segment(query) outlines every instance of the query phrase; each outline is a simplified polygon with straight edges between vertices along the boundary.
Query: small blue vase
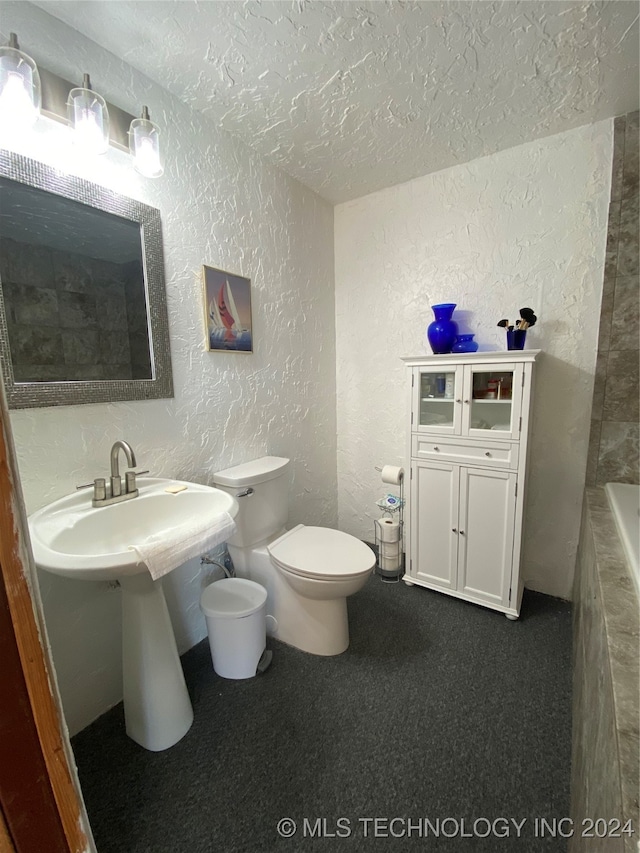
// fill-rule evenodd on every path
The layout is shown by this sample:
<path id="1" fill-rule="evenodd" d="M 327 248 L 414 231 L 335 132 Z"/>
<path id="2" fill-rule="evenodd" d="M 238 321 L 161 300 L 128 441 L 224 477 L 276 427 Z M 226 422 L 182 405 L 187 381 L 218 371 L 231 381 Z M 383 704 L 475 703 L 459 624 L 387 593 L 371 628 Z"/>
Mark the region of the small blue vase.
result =
<path id="1" fill-rule="evenodd" d="M 464 353 L 477 352 L 479 344 L 473 340 L 475 334 L 459 334 L 453 346 L 452 351 L 454 353 Z"/>
<path id="2" fill-rule="evenodd" d="M 427 338 L 434 354 L 445 354 L 451 352 L 457 336 L 458 330 L 457 323 L 451 319 L 453 312 L 456 307 L 455 303 L 445 303 L 432 306 L 433 311 L 436 319 L 427 327 Z"/>

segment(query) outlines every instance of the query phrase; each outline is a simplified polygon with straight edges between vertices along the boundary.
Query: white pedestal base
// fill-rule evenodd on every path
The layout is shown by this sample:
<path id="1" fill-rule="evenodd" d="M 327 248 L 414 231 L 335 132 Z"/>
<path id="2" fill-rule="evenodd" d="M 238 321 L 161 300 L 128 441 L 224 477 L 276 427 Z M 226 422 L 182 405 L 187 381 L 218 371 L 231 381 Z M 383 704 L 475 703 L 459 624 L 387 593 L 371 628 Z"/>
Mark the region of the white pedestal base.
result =
<path id="1" fill-rule="evenodd" d="M 193 711 L 187 690 L 161 582 L 153 580 L 147 572 L 121 578 L 123 617 L 123 685 L 126 732 L 133 740 L 150 751 L 161 751 L 174 745 L 187 733 L 193 721 Z"/>

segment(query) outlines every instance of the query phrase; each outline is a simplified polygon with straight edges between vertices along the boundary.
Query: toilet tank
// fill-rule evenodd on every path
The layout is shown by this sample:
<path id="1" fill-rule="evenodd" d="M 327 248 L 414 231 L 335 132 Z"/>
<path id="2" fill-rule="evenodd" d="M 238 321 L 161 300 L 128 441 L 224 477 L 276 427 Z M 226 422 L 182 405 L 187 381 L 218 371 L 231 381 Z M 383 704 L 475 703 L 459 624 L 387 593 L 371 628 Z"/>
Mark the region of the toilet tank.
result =
<path id="1" fill-rule="evenodd" d="M 275 456 L 267 456 L 217 472 L 213 478 L 215 486 L 237 497 L 239 509 L 235 519 L 237 530 L 227 543 L 240 547 L 251 547 L 270 538 L 281 530 L 285 526 L 288 517 L 289 459 Z M 253 488 L 253 494 L 238 497 L 243 491 Z"/>

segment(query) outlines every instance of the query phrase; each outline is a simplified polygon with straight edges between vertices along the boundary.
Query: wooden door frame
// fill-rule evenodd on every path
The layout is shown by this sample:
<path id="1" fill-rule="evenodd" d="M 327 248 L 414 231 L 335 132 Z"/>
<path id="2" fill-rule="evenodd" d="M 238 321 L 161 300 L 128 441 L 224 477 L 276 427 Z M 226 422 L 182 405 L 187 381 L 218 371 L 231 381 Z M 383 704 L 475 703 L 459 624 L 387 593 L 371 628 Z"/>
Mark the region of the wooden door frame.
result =
<path id="1" fill-rule="evenodd" d="M 55 674 L 50 655 L 42 640 L 46 636 L 39 598 L 31 594 L 32 586 L 37 583 L 4 388 L 0 381 L 0 650 L 3 662 L 3 684 L 0 697 L 0 741 L 0 818 L 0 848 L 26 853 L 39 849 L 54 853 L 86 853 L 95 850 L 73 761 L 71 747 L 56 687 Z"/>

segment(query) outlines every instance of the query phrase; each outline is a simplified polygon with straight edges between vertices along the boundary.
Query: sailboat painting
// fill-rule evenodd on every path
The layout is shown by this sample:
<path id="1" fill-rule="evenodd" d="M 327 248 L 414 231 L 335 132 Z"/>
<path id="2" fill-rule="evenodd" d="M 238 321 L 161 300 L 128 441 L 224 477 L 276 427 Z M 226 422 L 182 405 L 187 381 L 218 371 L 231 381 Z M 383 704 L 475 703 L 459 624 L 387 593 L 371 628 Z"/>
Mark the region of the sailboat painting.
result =
<path id="1" fill-rule="evenodd" d="M 205 315 L 208 347 L 208 351 L 225 351 L 252 352 L 252 336 L 250 279 L 208 266 L 203 266 L 203 280 Z"/>

